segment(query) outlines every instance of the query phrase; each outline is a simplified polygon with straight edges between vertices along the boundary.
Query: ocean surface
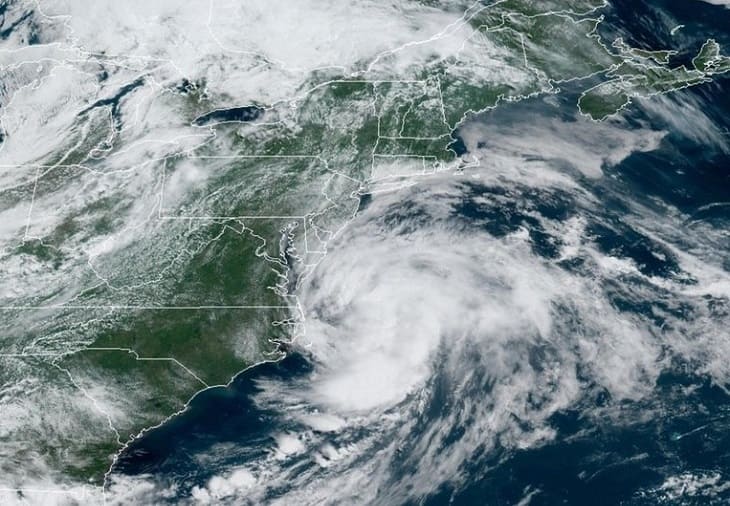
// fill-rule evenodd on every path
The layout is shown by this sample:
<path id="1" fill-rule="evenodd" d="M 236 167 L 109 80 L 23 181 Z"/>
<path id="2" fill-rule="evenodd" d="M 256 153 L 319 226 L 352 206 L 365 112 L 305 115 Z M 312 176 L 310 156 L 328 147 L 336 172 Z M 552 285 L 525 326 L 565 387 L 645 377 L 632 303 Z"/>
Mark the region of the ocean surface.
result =
<path id="1" fill-rule="evenodd" d="M 730 488 L 721 486 L 730 473 L 730 393 L 721 385 L 714 384 L 696 363 L 667 355 L 668 367 L 658 376 L 650 393 L 634 400 L 615 401 L 610 393 L 585 375 L 586 394 L 579 403 L 558 410 L 546 421 L 555 434 L 542 443 L 518 449 L 497 442 L 473 449 L 458 466 L 458 476 L 437 476 L 438 489 L 417 502 L 426 505 L 517 504 L 545 505 L 560 504 L 728 504 Z M 569 190 L 548 192 L 524 190 L 508 181 L 501 185 L 468 180 L 459 185 L 459 203 L 450 207 L 449 223 L 498 239 L 526 230 L 535 257 L 559 264 L 562 240 L 543 224 L 579 216 L 599 253 L 631 260 L 643 274 L 657 279 L 682 278 L 679 259 L 666 247 L 622 218 L 634 203 L 659 212 L 668 204 L 686 217 L 676 221 L 677 231 L 708 227 L 719 234 L 704 246 L 716 248 L 727 272 L 730 265 L 730 152 L 708 138 L 709 133 L 730 138 L 730 79 L 721 77 L 711 84 L 688 89 L 662 99 L 675 106 L 666 113 L 650 100 L 638 102 L 624 113 L 625 129 L 667 131 L 657 150 L 633 153 L 617 164 L 605 167 L 602 178 L 592 179 L 572 174 L 599 204 L 588 211 Z M 213 388 L 197 395 L 184 412 L 135 440 L 119 458 L 113 473 L 128 476 L 145 476 L 176 491 L 176 495 L 162 499 L 174 503 L 215 476 L 267 457 L 278 434 L 302 430 L 286 411 L 256 400 L 271 384 L 296 386 L 316 378 L 317 365 L 304 348 L 293 347 L 286 358 L 276 363 L 262 364 L 240 374 L 227 388 Z M 697 1 L 621 1 L 613 1 L 600 31 L 606 38 L 621 36 L 632 45 L 649 48 L 683 47 L 676 62 L 688 62 L 708 37 L 716 38 L 724 48 L 730 49 L 730 10 Z M 402 438 L 401 457 L 390 462 L 391 483 L 405 483 L 420 463 L 409 455 L 420 442 L 418 431 L 443 422 L 455 403 L 489 397 L 493 385 L 487 372 L 465 358 L 461 367 L 475 367 L 474 377 L 462 385 L 456 400 L 445 378 L 452 372 L 435 364 L 420 408 L 408 432 L 390 436 Z M 489 132 L 518 131 L 533 120 L 576 122 L 576 95 L 567 83 L 560 94 L 502 106 L 470 120 L 486 133 L 478 144 L 482 150 L 490 150 Z M 652 320 L 659 329 L 691 318 L 696 309 L 679 303 L 657 310 L 666 300 L 645 295 L 646 286 L 628 276 L 605 282 L 610 304 L 628 316 Z M 416 227 L 428 212 L 410 205 L 404 193 L 402 209 L 393 204 L 388 208 L 393 229 L 406 222 Z M 585 260 L 568 258 L 559 265 L 566 274 L 580 279 L 593 276 Z M 290 472 L 310 466 L 311 456 L 304 452 L 285 465 Z M 457 443 L 466 428 L 457 425 L 438 444 Z M 701 131 L 689 120 L 699 111 L 711 124 L 711 130 Z M 269 500 L 287 494 L 286 483 L 278 483 L 267 491 Z M 685 25 L 672 36 L 665 30 L 667 16 Z M 455 147 L 462 153 L 473 148 L 455 133 Z M 594 414 L 610 406 L 612 414 L 602 421 Z M 321 439 L 338 446 L 337 435 L 320 434 Z M 726 317 L 727 307 L 718 302 L 716 318 Z M 348 465 L 355 466 L 367 461 L 367 452 Z M 364 196 L 361 211 L 366 212 L 372 197 Z M 524 361 L 541 361 L 540 356 L 525 355 Z M 686 248 L 695 248 L 689 233 Z M 485 442 L 494 437 L 486 431 L 482 434 Z M 686 275 L 685 285 L 691 286 L 694 279 Z M 465 426 L 474 421 L 463 417 Z"/>

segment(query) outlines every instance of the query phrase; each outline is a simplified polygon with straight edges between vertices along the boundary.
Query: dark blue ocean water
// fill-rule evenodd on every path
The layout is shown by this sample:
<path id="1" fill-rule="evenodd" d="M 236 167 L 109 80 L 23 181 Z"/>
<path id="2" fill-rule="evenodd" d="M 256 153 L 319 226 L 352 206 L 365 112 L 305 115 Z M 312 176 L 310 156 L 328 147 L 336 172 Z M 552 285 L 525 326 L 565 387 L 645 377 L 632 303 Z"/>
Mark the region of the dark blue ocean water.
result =
<path id="1" fill-rule="evenodd" d="M 659 378 L 652 396 L 619 406 L 629 421 L 616 426 L 583 417 L 583 410 L 612 402 L 609 394 L 599 389 L 581 405 L 555 414 L 550 422 L 558 436 L 548 444 L 529 450 L 501 448 L 488 452 L 476 452 L 463 468 L 466 478 L 457 486 L 445 483 L 436 494 L 418 503 L 432 505 L 515 504 L 531 490 L 535 491 L 531 505 L 567 504 L 571 505 L 656 504 L 659 498 L 645 492 L 662 484 L 666 478 L 684 473 L 719 472 L 730 475 L 730 394 L 693 370 L 690 364 L 678 363 Z M 670 132 L 657 151 L 634 154 L 608 171 L 605 178 L 586 183 L 604 204 L 605 214 L 588 217 L 588 229 L 600 249 L 633 259 L 645 274 L 662 277 L 681 275 L 677 261 L 668 250 L 661 258 L 651 253 L 663 250 L 660 244 L 620 221 L 627 199 L 660 200 L 721 230 L 730 227 L 730 205 L 711 206 L 707 204 L 730 202 L 730 155 L 674 129 L 671 123 L 645 111 L 638 104 L 626 113 L 630 125 L 648 124 Z M 288 428 L 280 413 L 258 408 L 251 399 L 259 390 L 258 379 L 290 380 L 307 378 L 313 368 L 307 357 L 294 353 L 278 363 L 264 364 L 241 374 L 229 387 L 208 390 L 194 398 L 185 412 L 133 442 L 119 460 L 114 472 L 129 475 L 149 474 L 162 483 L 178 483 L 182 495 L 227 467 L 239 466 L 262 457 L 272 443 L 272 434 Z M 601 31 L 608 37 L 622 35 L 629 43 L 645 48 L 684 47 L 677 61 L 688 61 L 708 37 L 713 37 L 730 50 L 730 11 L 698 1 L 658 0 L 650 1 L 614 0 Z M 453 216 L 497 237 L 527 227 L 537 256 L 555 258 L 560 238 L 549 237 L 534 215 L 558 221 L 580 211 L 569 193 L 542 194 L 528 191 L 511 201 L 497 198 L 504 189 L 475 185 L 465 188 L 465 197 Z M 669 100 L 690 99 L 701 106 L 719 130 L 730 134 L 730 78 L 721 78 L 712 84 L 685 90 Z M 539 99 L 498 110 L 479 121 L 498 122 L 533 114 L 573 118 L 578 89 L 565 88 L 558 108 Z M 653 319 L 653 310 L 617 289 L 612 301 L 615 306 Z M 425 410 L 423 424 L 438 413 L 441 400 L 437 388 L 429 400 L 434 410 Z M 671 38 L 664 27 L 675 21 L 687 25 Z M 198 456 L 217 451 L 215 467 L 203 464 Z M 675 504 L 707 504 L 709 499 L 688 496 Z M 730 504 L 730 489 L 715 497 L 716 504 Z M 646 411 L 662 413 L 646 420 L 637 415 Z M 578 273 L 584 267 L 579 264 L 563 266 Z M 463 151 L 463 142 L 454 146 Z"/>
<path id="2" fill-rule="evenodd" d="M 236 452 L 231 465 L 243 458 L 253 459 L 261 456 L 264 450 L 270 446 L 272 430 L 285 428 L 277 412 L 258 409 L 252 401 L 252 396 L 260 391 L 255 382 L 261 378 L 290 380 L 296 377 L 303 377 L 312 370 L 311 364 L 301 355 L 293 354 L 278 362 L 265 363 L 241 374 L 226 388 L 214 388 L 201 393 L 190 403 L 189 407 L 183 414 L 172 419 L 162 427 L 151 431 L 135 442 L 119 460 L 118 472 L 136 474 L 152 473 L 161 475 L 180 476 L 192 475 L 204 482 L 208 474 L 196 464 L 195 455 L 204 452 L 219 443 L 234 443 L 242 452 Z"/>

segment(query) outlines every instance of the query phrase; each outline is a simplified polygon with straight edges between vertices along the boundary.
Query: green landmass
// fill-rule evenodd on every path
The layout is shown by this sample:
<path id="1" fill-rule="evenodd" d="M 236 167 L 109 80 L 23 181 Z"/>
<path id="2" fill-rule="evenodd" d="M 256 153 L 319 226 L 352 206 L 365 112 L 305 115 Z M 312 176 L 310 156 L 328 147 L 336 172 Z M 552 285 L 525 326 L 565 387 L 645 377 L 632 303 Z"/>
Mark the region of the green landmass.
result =
<path id="1" fill-rule="evenodd" d="M 374 157 L 392 157 L 446 167 L 457 159 L 450 146 L 453 132 L 469 115 L 538 94 L 556 92 L 561 82 L 572 80 L 586 85 L 577 107 L 592 120 L 603 120 L 621 111 L 635 98 L 661 94 L 704 83 L 730 69 L 730 60 L 714 40 L 708 40 L 693 60 L 693 68 L 672 65 L 673 50 L 647 50 L 616 43 L 610 51 L 596 33 L 601 20 L 594 11 L 605 4 L 599 0 L 547 1 L 507 0 L 482 11 L 469 20 L 476 43 L 490 59 L 480 68 L 456 58 L 430 61 L 401 80 L 321 74 L 304 83 L 296 100 L 270 105 L 263 121 L 215 126 L 215 139 L 193 152 L 180 153 L 140 169 L 159 171 L 159 187 L 149 189 L 150 207 L 135 226 L 149 225 L 149 237 L 125 243 L 113 254 L 86 258 L 78 252 L 125 231 L 125 218 L 137 204 L 134 192 L 124 193 L 126 186 L 134 186 L 135 174 L 106 174 L 103 157 L 91 156 L 101 149 L 121 149 L 104 143 L 113 132 L 100 126 L 105 115 L 84 114 L 68 139 L 69 150 L 51 155 L 47 165 L 60 164 L 0 195 L 0 207 L 11 207 L 33 196 L 59 195 L 61 222 L 42 237 L 28 237 L 11 251 L 33 268 L 66 272 L 66 265 L 87 266 L 65 286 L 28 303 L 41 303 L 80 287 L 68 307 L 2 313 L 8 329 L 3 348 L 38 357 L 14 361 L 11 366 L 84 398 L 97 396 L 118 409 L 96 415 L 89 431 L 76 438 L 41 419 L 32 438 L 45 443 L 38 451 L 66 475 L 99 484 L 119 447 L 144 429 L 157 424 L 182 409 L 198 390 L 228 383 L 241 369 L 280 356 L 279 343 L 293 339 L 299 325 L 294 295 L 296 283 L 323 255 L 329 238 L 348 221 L 358 207 L 358 192 L 370 181 Z M 216 107 L 216 98 L 205 92 L 205 83 L 191 83 L 171 99 L 187 122 Z M 66 208 L 64 189 L 72 185 L 83 187 L 88 195 L 82 206 Z M 200 180 L 173 196 L 173 181 L 199 171 Z M 111 197 L 105 190 L 120 187 Z"/>

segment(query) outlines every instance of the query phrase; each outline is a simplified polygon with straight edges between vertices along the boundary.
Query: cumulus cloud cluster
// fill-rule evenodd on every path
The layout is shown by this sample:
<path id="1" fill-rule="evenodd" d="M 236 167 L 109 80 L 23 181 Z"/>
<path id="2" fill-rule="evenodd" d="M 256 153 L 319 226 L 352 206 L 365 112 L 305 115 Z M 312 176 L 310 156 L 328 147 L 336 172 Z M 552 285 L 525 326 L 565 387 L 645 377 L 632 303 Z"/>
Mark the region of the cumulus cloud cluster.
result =
<path id="1" fill-rule="evenodd" d="M 245 497 L 282 504 L 351 501 L 399 502 L 432 493 L 444 482 L 460 483 L 464 463 L 493 448 L 526 449 L 546 443 L 556 435 L 549 417 L 560 411 L 582 405 L 583 417 L 613 417 L 611 407 L 651 397 L 657 376 L 670 365 L 672 355 L 691 361 L 705 353 L 730 355 L 727 345 L 718 348 L 716 339 L 722 336 L 722 320 L 711 323 L 703 317 L 703 298 L 715 289 L 713 279 L 728 276 L 714 266 L 699 236 L 695 255 L 683 255 L 665 233 L 674 227 L 674 215 L 664 219 L 639 203 L 625 219 L 679 256 L 681 266 L 699 281 L 691 294 L 681 281 L 646 275 L 633 259 L 601 251 L 586 232 L 586 220 L 600 216 L 599 203 L 583 186 L 572 179 L 573 217 L 557 219 L 536 215 L 547 231 L 564 240 L 553 261 L 536 254 L 528 225 L 498 237 L 479 228 L 477 217 L 458 219 L 465 199 L 489 205 L 489 192 L 475 199 L 472 192 L 497 187 L 517 201 L 532 191 L 547 201 L 567 186 L 564 173 L 547 159 L 526 161 L 522 147 L 502 144 L 501 164 L 493 164 L 493 147 L 476 148 L 476 131 L 464 134 L 485 165 L 458 178 L 437 175 L 408 190 L 377 196 L 334 243 L 330 254 L 300 289 L 307 316 L 307 335 L 297 344 L 316 366 L 311 376 L 291 382 L 260 380 L 259 405 L 279 412 L 296 430 L 278 437 L 268 456 L 248 463 Z M 551 129 L 564 145 L 559 155 L 577 163 L 585 163 L 591 134 L 609 140 L 595 156 L 595 167 L 624 159 L 631 150 L 647 146 L 602 124 L 576 135 L 562 135 L 578 126 L 557 124 Z M 677 297 L 697 308 L 697 319 L 685 322 L 674 316 L 665 328 L 643 314 L 617 309 L 610 295 L 617 284 L 636 301 L 662 302 Z M 601 392 L 611 398 L 611 406 L 592 406 L 586 400 Z M 720 382 L 726 379 L 727 367 L 705 370 Z M 565 267 L 580 258 L 586 269 L 577 271 Z M 702 327 L 704 334 L 686 338 L 687 329 Z M 213 494 L 220 486 L 211 480 L 205 494 Z"/>
<path id="2" fill-rule="evenodd" d="M 309 503 L 378 501 L 392 504 L 431 494 L 446 481 L 459 482 L 463 464 L 480 452 L 533 448 L 555 437 L 549 417 L 599 392 L 617 403 L 645 399 L 673 355 L 703 364 L 701 371 L 720 383 L 730 377 L 730 347 L 720 330 L 728 323 L 708 309 L 707 299 L 727 300 L 730 285 L 721 254 L 707 252 L 723 239 L 700 227 L 677 234 L 675 228 L 687 218 L 669 207 L 663 214 L 629 201 L 622 221 L 664 247 L 656 256 L 672 253 L 693 284 L 646 274 L 635 260 L 597 247 L 587 224 L 605 218 L 599 197 L 584 186 L 634 154 L 659 148 L 667 132 L 646 127 L 631 130 L 621 119 L 601 124 L 532 117 L 530 122 L 464 125 L 461 132 L 472 162 L 464 173 L 425 175 L 425 162 L 411 156 L 380 169 L 393 179 L 372 183 L 373 199 L 327 249 L 330 253 L 296 291 L 307 320 L 306 333 L 293 347 L 313 363 L 312 373 L 289 382 L 261 379 L 255 402 L 285 418 L 289 427 L 272 429 L 269 448 L 244 466 L 224 471 L 193 488 L 189 501 L 205 504 L 252 502 Z M 226 162 L 187 158 L 170 178 L 163 160 L 210 145 L 215 152 L 231 149 L 212 130 L 191 125 L 189 96 L 175 91 L 182 78 L 200 84 L 219 103 L 272 105 L 296 101 L 321 74 L 409 77 L 425 61 L 460 61 L 454 73 L 479 73 L 479 82 L 507 82 L 516 88 L 536 77 L 466 21 L 485 4 L 437 9 L 420 2 L 275 1 L 221 2 L 135 1 L 131 3 L 53 0 L 34 13 L 44 44 L 19 48 L 20 30 L 0 42 L 2 63 L 11 76 L 0 93 L 4 141 L 0 153 L 0 189 L 9 194 L 28 193 L 0 208 L 0 239 L 10 253 L 16 242 L 45 237 L 61 225 L 64 215 L 88 214 L 98 200 L 120 201 L 116 229 L 69 248 L 61 270 L 41 272 L 40 261 L 8 254 L 0 296 L 11 299 L 54 293 L 62 301 L 73 300 L 88 279 L 117 295 L 158 281 L 200 245 L 186 242 L 192 223 L 155 220 L 163 206 L 181 202 Z M 690 97 L 673 102 L 661 97 L 644 108 L 675 132 L 727 152 L 726 138 Z M 74 503 L 100 491 L 63 485 L 39 460 L 36 478 L 18 474 L 9 484 L 27 491 L 2 491 L 5 502 Z M 693 308 L 695 320 L 686 323 L 662 313 L 669 326 L 616 307 L 605 288 L 610 282 L 638 302 L 680 300 Z M 151 478 L 129 479 L 116 475 L 106 500 L 143 502 L 176 495 L 176 489 L 158 489 Z M 2 436 L 49 423 L 28 417 L 42 402 L 30 397 L 7 406 Z M 551 199 L 561 192 L 573 195 L 570 217 L 546 217 L 538 212 L 540 198 Z M 488 225 L 499 218 L 513 226 L 510 204 L 527 199 L 525 221 L 498 235 Z M 120 396 L 91 391 L 96 401 L 83 400 L 111 420 Z M 536 252 L 534 228 L 538 224 L 557 254 L 549 258 Z M 110 101 L 124 87 L 132 87 L 116 109 L 86 110 L 94 101 Z M 95 170 L 73 163 L 54 184 L 57 167 L 79 156 Z M 57 338 L 58 353 L 83 342 Z M 496 199 L 503 207 L 494 217 L 487 212 Z M 587 410 L 586 416 L 610 416 L 611 412 Z M 73 431 L 58 419 L 59 434 Z M 566 268 L 574 262 L 585 270 Z"/>

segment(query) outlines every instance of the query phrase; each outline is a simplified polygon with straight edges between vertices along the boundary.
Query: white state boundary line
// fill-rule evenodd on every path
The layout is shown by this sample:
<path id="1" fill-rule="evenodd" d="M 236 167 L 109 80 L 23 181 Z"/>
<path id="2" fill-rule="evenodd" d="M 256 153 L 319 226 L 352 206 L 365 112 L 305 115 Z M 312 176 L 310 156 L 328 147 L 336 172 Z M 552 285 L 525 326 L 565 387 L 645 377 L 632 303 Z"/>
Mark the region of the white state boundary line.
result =
<path id="1" fill-rule="evenodd" d="M 170 215 L 162 215 L 157 218 L 159 220 L 228 220 L 245 219 L 249 220 L 260 219 L 276 219 L 299 220 L 306 220 L 310 215 L 299 216 L 291 215 L 213 215 L 209 216 L 183 215 L 176 216 Z"/>
<path id="2" fill-rule="evenodd" d="M 38 310 L 69 309 L 73 310 L 84 309 L 108 309 L 131 310 L 178 310 L 182 311 L 189 310 L 195 310 L 228 309 L 232 310 L 241 309 L 292 309 L 290 305 L 212 305 L 192 306 L 165 306 L 143 305 L 67 305 L 60 304 L 56 305 L 46 305 L 34 306 L 30 305 L 14 306 L 0 306 L 0 311 L 25 310 Z"/>
<path id="3" fill-rule="evenodd" d="M 182 363 L 173 357 L 142 357 L 135 350 L 128 348 L 102 347 L 87 347 L 76 353 L 83 353 L 88 351 L 107 352 L 125 352 L 132 355 L 136 361 L 149 361 L 170 362 L 179 366 L 205 387 L 210 389 L 210 385 L 202 379 L 186 366 Z"/>
<path id="4" fill-rule="evenodd" d="M 426 44 L 447 37 L 469 21 L 482 11 L 504 2 L 504 0 L 497 0 L 493 4 L 485 5 L 481 5 L 480 2 L 476 2 L 470 6 L 458 20 L 448 25 L 428 39 L 408 42 L 399 47 L 384 51 L 371 60 L 366 70 L 369 71 L 385 57 L 396 53 L 412 46 Z M 259 309 L 279 307 L 289 309 L 289 306 L 200 306 L 194 307 L 134 306 L 73 306 L 58 305 L 54 306 L 44 306 L 48 309 L 78 308 L 123 309 L 159 309 L 182 310 L 209 309 Z M 210 1 L 209 12 L 207 27 L 212 37 L 221 48 L 221 49 L 231 51 L 223 46 L 216 38 L 211 27 L 213 7 L 213 0 Z M 28 488 L 24 490 L 36 490 L 40 492 L 73 494 L 74 491 L 60 489 L 38 489 Z M 525 64 L 529 67 L 524 44 L 524 38 L 521 33 L 523 54 L 525 60 Z M 30 221 L 30 216 L 32 212 L 33 200 L 31 200 L 31 207 L 28 213 L 28 221 L 26 224 L 26 237 L 28 232 L 28 228 Z M 0 308 L 10 310 L 21 310 L 24 306 L 12 306 Z M 591 12 L 598 10 L 599 6 L 585 13 L 580 13 L 571 12 L 572 15 L 586 15 Z M 21 491 L 25 489 L 16 489 L 0 488 L 0 491 Z M 246 219 L 253 219 L 268 218 L 262 216 L 247 216 Z M 182 217 L 181 219 L 211 219 L 209 218 L 202 218 Z M 280 218 L 289 219 L 302 217 L 281 216 Z M 178 219 L 178 217 L 159 217 L 162 219 Z M 552 12 L 546 13 L 560 15 L 562 11 Z M 43 306 L 29 307 L 25 306 L 29 309 L 43 308 Z M 215 219 L 230 219 L 231 217 L 212 218 Z M 38 174 L 36 174 L 35 185 L 38 183 Z M 672 31 L 673 35 L 679 27 L 675 27 Z M 109 474 L 105 475 L 105 486 Z M 87 491 L 86 486 L 80 490 Z M 255 53 L 247 52 L 247 53 L 262 56 Z M 462 119 L 466 118 L 467 110 Z M 603 6 L 608 5 L 604 0 Z M 105 492 L 104 486 L 101 493 Z M 162 208 L 162 200 L 159 207 Z M 376 155 L 374 148 L 373 155 Z M 35 187 L 33 191 L 35 197 Z M 245 218 L 243 216 L 235 218 Z M 113 468 L 113 463 L 109 471 Z M 239 51 L 234 50 L 234 52 L 243 52 Z M 104 499 L 106 502 L 106 495 Z"/>
<path id="5" fill-rule="evenodd" d="M 374 112 L 378 119 L 378 136 L 372 153 L 373 157 L 410 158 L 437 159 L 433 155 L 401 154 L 380 154 L 375 152 L 380 139 L 393 140 L 413 140 L 436 141 L 448 138 L 450 133 L 446 132 L 437 137 L 389 137 L 380 135 L 380 115 L 376 105 L 379 93 L 376 87 L 380 84 L 417 84 L 422 86 L 423 93 L 427 95 L 429 86 L 434 87 L 438 94 L 442 116 L 445 115 L 439 80 L 434 83 L 433 79 L 411 80 L 357 80 L 339 79 L 320 83 L 316 88 L 339 84 L 367 84 L 373 87 L 371 91 L 373 100 L 372 104 Z M 185 214 L 177 215 L 170 214 L 170 210 L 165 208 L 165 191 L 168 174 L 167 167 L 163 167 L 162 182 L 159 198 L 159 210 L 157 220 L 225 220 L 236 219 L 255 220 L 278 219 L 304 220 L 306 225 L 306 220 L 311 217 L 311 213 L 304 215 L 189 215 Z M 309 160 L 322 162 L 325 171 L 338 175 L 343 175 L 331 169 L 327 160 L 321 156 L 306 154 L 272 155 L 245 155 L 241 154 L 227 155 L 196 155 L 191 152 L 185 158 L 191 160 Z M 402 124 L 401 131 L 405 125 L 405 117 Z"/>
<path id="6" fill-rule="evenodd" d="M 307 215 L 300 216 L 298 215 L 209 215 L 205 216 L 197 215 L 175 215 L 169 214 L 169 210 L 165 208 L 165 191 L 168 174 L 167 167 L 163 167 L 162 180 L 162 184 L 159 196 L 159 210 L 157 219 L 162 220 L 217 220 L 240 219 L 254 220 L 265 219 L 280 219 L 305 220 Z M 256 160 L 260 159 L 267 160 L 307 160 L 320 161 L 324 166 L 324 170 L 330 172 L 329 165 L 325 159 L 317 155 L 197 155 L 189 154 L 185 159 L 194 160 Z"/>

